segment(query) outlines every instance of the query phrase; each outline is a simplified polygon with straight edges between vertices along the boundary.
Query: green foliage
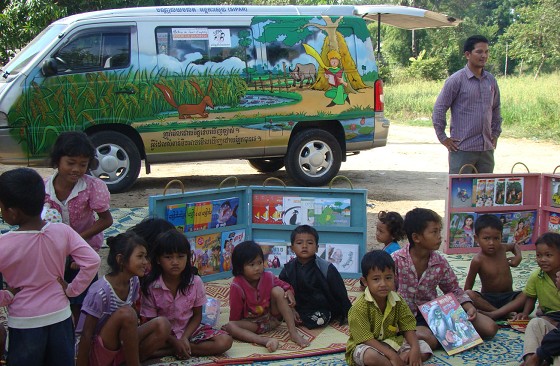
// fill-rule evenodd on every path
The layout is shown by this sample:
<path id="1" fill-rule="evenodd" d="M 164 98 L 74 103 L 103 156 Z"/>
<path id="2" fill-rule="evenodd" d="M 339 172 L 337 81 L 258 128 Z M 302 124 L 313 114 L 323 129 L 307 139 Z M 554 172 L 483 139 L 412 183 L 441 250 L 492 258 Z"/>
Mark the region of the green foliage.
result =
<path id="1" fill-rule="evenodd" d="M 544 139 L 556 142 L 560 141 L 560 125 L 558 121 L 557 112 L 560 108 L 560 73 L 556 72 L 552 74 L 546 74 L 535 81 L 531 76 L 498 78 L 501 96 L 501 111 L 503 119 L 502 130 L 502 136 L 524 138 Z M 415 80 L 408 82 L 398 82 L 388 83 L 384 85 L 385 113 L 390 120 L 403 121 L 410 124 L 417 125 L 432 126 L 431 117 L 435 101 L 443 85 L 443 81 L 426 81 Z"/>
<path id="2" fill-rule="evenodd" d="M 28 43 L 50 23 L 66 15 L 66 9 L 49 0 L 11 0 L 2 11 L 0 15 L 0 29 L 2 29 L 2 37 L 0 37 L 0 64 L 4 64 L 14 55 L 16 51 L 22 48 Z"/>
<path id="3" fill-rule="evenodd" d="M 425 57 L 426 51 L 422 50 L 417 58 L 411 57 L 410 59 L 411 63 L 408 69 L 408 73 L 411 77 L 416 78 L 428 80 L 437 80 L 444 79 L 447 75 L 447 71 L 445 65 L 445 60 L 440 58 L 430 57 Z"/>

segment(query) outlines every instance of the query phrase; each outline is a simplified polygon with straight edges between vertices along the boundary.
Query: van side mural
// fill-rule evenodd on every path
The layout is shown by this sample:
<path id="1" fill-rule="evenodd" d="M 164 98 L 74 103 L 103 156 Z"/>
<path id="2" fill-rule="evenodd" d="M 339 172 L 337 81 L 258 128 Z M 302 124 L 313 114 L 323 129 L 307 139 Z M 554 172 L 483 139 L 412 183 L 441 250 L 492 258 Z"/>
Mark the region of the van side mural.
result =
<path id="1" fill-rule="evenodd" d="M 165 100 L 172 106 L 177 109 L 180 119 L 193 118 L 194 115 L 198 115 L 203 118 L 208 117 L 208 113 L 205 112 L 207 106 L 214 109 L 214 105 L 211 98 L 209 94 L 212 88 L 213 79 L 210 79 L 207 92 L 203 93 L 200 87 L 197 83 L 193 81 L 188 81 L 198 92 L 202 96 L 202 100 L 197 104 L 184 104 L 178 105 L 175 101 L 173 97 L 173 93 L 171 89 L 164 85 L 160 84 L 154 84 L 154 86 L 161 90 Z"/>

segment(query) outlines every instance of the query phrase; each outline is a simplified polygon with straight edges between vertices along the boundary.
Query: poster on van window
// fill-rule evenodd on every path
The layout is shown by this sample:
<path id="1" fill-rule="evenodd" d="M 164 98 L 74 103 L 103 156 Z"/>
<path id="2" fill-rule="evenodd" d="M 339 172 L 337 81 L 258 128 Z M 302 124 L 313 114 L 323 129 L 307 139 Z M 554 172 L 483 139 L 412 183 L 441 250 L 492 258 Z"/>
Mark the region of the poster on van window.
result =
<path id="1" fill-rule="evenodd" d="M 208 28 L 172 28 L 172 38 L 174 41 L 185 40 L 208 40 Z"/>
<path id="2" fill-rule="evenodd" d="M 219 48 L 230 47 L 232 46 L 231 41 L 230 29 L 226 28 L 222 28 L 218 29 L 208 29 L 209 35 L 209 46 L 212 48 Z"/>

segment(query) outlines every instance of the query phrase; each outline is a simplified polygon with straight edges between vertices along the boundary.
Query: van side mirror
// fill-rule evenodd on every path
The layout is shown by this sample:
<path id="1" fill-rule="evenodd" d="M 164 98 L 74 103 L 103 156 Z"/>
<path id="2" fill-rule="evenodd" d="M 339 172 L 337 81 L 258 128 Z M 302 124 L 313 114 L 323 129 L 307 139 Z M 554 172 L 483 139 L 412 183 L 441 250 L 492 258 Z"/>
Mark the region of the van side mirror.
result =
<path id="1" fill-rule="evenodd" d="M 58 67 L 57 62 L 54 58 L 47 58 L 43 63 L 41 69 L 42 74 L 46 77 L 57 75 L 58 71 Z"/>

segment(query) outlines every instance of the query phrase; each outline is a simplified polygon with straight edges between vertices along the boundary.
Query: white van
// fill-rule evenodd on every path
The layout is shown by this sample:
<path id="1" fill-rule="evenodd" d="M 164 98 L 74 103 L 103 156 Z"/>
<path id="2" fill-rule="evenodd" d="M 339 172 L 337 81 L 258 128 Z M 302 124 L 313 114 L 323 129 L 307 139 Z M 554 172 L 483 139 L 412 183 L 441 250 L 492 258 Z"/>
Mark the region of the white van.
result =
<path id="1" fill-rule="evenodd" d="M 138 178 L 142 159 L 149 174 L 150 164 L 178 161 L 194 161 L 238 158 L 245 159 L 260 172 L 273 172 L 285 166 L 289 176 L 299 185 L 323 185 L 336 175 L 345 156 L 386 144 L 389 122 L 383 115 L 383 90 L 374 56 L 374 45 L 365 22 L 371 20 L 409 29 L 457 25 L 458 20 L 420 9 L 395 6 L 174 6 L 106 10 L 70 16 L 52 23 L 3 68 L 0 79 L 0 164 L 43 166 L 58 133 L 70 130 L 83 130 L 90 136 L 98 151 L 99 167 L 91 173 L 105 180 L 112 192 L 125 191 Z"/>

